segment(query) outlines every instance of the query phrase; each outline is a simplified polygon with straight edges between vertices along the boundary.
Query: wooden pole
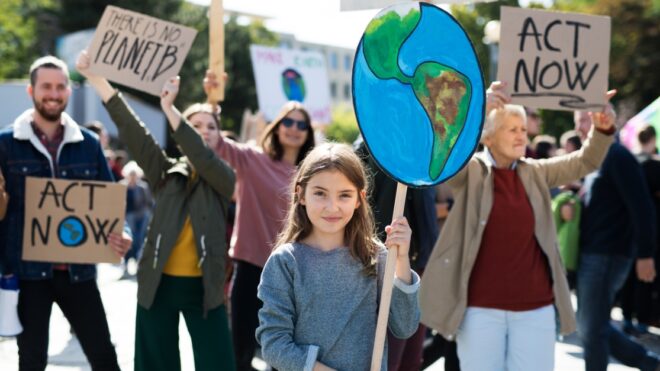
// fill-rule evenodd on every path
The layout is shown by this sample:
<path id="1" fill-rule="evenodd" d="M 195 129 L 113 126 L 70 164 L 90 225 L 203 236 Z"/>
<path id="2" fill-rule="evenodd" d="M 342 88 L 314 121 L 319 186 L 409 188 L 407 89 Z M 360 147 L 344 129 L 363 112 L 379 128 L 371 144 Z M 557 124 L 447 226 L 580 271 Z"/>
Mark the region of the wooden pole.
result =
<path id="1" fill-rule="evenodd" d="M 208 98 L 209 103 L 214 105 L 224 100 L 224 42 L 224 23 L 223 0 L 212 0 L 209 11 L 209 68 L 215 73 L 218 86 L 209 93 Z"/>
<path id="2" fill-rule="evenodd" d="M 398 251 L 398 247 L 394 246 L 388 250 L 381 295 L 374 345 L 372 354 L 371 371 L 380 371 L 383 354 L 386 335 L 393 284 L 395 272 L 395 265 Z M 407 186 L 398 182 L 397 187 L 392 220 L 403 216 L 407 190 Z"/>

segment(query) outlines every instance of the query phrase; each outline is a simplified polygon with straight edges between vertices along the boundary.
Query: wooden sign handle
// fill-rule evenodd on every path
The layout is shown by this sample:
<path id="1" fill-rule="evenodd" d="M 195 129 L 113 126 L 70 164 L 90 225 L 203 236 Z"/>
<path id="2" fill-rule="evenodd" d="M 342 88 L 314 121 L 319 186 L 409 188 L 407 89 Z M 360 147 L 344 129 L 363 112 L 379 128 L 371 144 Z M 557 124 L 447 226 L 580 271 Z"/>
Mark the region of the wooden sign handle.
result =
<path id="1" fill-rule="evenodd" d="M 375 337 L 374 346 L 372 354 L 371 371 L 380 371 L 384 348 L 392 291 L 395 272 L 395 265 L 399 248 L 395 246 L 388 250 L 387 255 L 380 302 Z M 392 220 L 403 216 L 407 190 L 407 186 L 398 182 L 397 187 Z"/>
<path id="2" fill-rule="evenodd" d="M 209 68 L 216 74 L 217 87 L 210 91 L 208 98 L 208 102 L 214 105 L 224 100 L 224 57 L 224 23 L 223 0 L 212 0 L 209 12 Z"/>

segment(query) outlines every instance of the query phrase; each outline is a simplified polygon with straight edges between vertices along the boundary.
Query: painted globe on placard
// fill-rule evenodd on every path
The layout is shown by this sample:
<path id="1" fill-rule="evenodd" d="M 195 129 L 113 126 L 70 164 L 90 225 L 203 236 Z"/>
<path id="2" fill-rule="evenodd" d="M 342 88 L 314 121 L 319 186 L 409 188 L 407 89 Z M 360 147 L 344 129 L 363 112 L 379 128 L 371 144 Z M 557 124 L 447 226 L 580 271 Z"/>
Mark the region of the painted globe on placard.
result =
<path id="1" fill-rule="evenodd" d="M 288 68 L 282 72 L 282 87 L 286 96 L 288 100 L 303 102 L 306 95 L 305 84 L 301 74 L 294 69 Z"/>
<path id="2" fill-rule="evenodd" d="M 87 239 L 87 231 L 82 221 L 78 217 L 70 216 L 61 221 L 58 227 L 58 238 L 61 244 L 66 247 L 77 247 L 84 243 Z"/>
<path id="3" fill-rule="evenodd" d="M 411 186 L 429 186 L 443 182 L 458 172 L 467 162 L 475 150 L 480 138 L 484 115 L 485 93 L 483 77 L 474 49 L 464 30 L 450 14 L 432 4 L 411 2 L 385 8 L 374 17 L 367 27 L 357 49 L 353 71 L 353 102 L 360 129 L 369 151 L 383 170 L 398 181 Z"/>

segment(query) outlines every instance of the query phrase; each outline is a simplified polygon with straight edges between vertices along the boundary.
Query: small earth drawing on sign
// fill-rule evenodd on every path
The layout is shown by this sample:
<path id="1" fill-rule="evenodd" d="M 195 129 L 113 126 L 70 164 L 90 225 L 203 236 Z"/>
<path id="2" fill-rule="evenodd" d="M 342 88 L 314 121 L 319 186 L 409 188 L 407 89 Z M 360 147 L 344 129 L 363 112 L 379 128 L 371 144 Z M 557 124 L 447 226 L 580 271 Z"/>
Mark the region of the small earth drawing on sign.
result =
<path id="1" fill-rule="evenodd" d="M 284 93 L 288 100 L 303 102 L 306 95 L 305 83 L 304 82 L 301 74 L 297 71 L 291 68 L 288 68 L 282 72 L 282 76 L 281 80 Z"/>
<path id="2" fill-rule="evenodd" d="M 71 216 L 66 218 L 61 221 L 58 227 L 58 238 L 60 242 L 63 246 L 70 247 L 78 247 L 86 241 L 87 237 L 87 233 L 86 229 L 84 225 L 80 219 L 74 216 Z"/>
<path id="3" fill-rule="evenodd" d="M 356 53 L 353 74 L 353 95 L 355 111 L 365 142 L 380 167 L 397 180 L 412 186 L 427 186 L 439 183 L 452 176 L 462 168 L 471 156 L 478 142 L 483 122 L 484 86 L 482 74 L 472 45 L 458 22 L 441 9 L 429 4 L 410 3 L 396 5 L 383 9 L 368 25 Z"/>

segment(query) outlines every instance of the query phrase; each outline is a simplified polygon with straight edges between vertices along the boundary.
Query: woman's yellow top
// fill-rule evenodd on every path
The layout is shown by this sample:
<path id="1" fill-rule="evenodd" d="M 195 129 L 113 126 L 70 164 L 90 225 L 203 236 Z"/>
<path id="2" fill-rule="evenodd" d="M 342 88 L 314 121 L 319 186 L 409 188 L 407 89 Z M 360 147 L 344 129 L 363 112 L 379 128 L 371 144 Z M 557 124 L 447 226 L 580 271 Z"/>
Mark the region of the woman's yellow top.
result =
<path id="1" fill-rule="evenodd" d="M 198 265 L 199 259 L 196 248 L 193 230 L 190 217 L 189 215 L 185 221 L 184 225 L 178 237 L 174 247 L 164 267 L 163 273 L 173 276 L 196 277 L 201 277 L 202 273 L 201 269 Z"/>

